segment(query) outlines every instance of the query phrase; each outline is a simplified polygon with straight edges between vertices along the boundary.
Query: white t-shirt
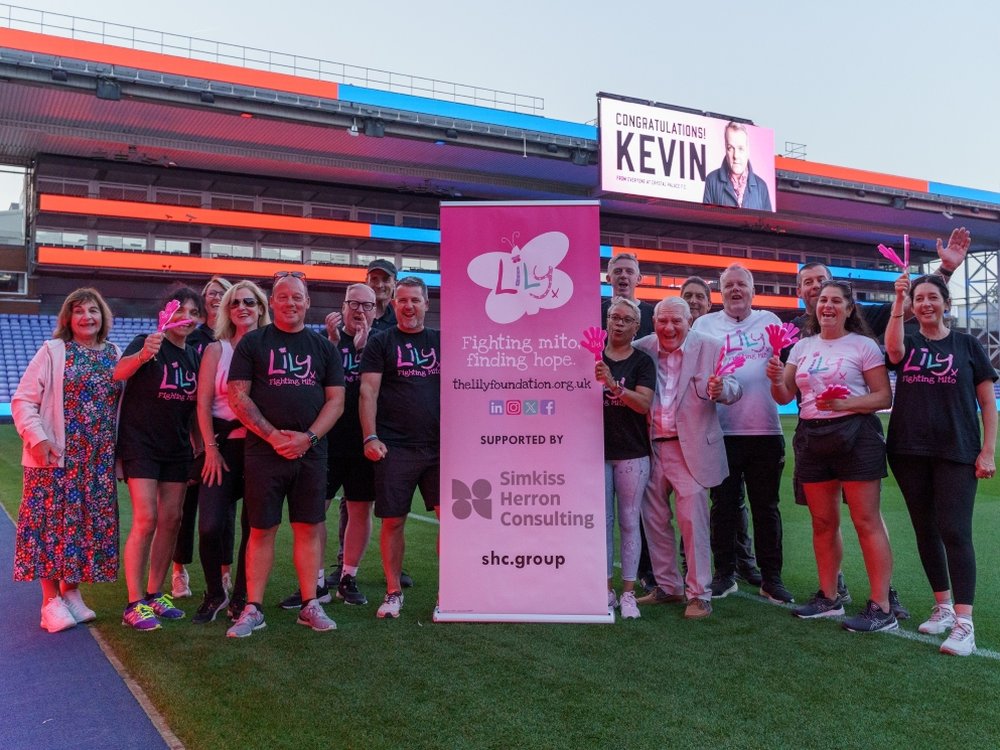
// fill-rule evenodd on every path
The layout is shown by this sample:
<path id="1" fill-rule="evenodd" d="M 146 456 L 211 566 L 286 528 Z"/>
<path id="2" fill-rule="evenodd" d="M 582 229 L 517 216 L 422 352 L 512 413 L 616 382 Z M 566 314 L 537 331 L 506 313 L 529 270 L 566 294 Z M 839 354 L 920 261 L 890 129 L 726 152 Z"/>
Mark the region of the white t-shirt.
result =
<path id="1" fill-rule="evenodd" d="M 831 385 L 841 385 L 849 389 L 851 396 L 861 396 L 870 392 L 864 379 L 864 372 L 885 364 L 883 354 L 874 340 L 868 337 L 854 333 L 848 333 L 842 337 L 831 340 L 822 339 L 819 334 L 800 339 L 791 349 L 788 362 L 796 367 L 795 381 L 801 395 L 800 417 L 807 419 L 819 419 L 845 416 L 845 412 L 818 410 L 815 405 L 816 396 Z"/>
<path id="2" fill-rule="evenodd" d="M 743 394 L 740 400 L 724 409 L 718 410 L 719 421 L 725 435 L 782 435 L 777 406 L 770 393 L 770 382 L 766 375 L 767 363 L 773 353 L 771 349 L 765 327 L 772 324 L 780 325 L 781 321 L 774 313 L 764 310 L 752 310 L 747 317 L 740 322 L 723 311 L 702 315 L 692 325 L 693 329 L 724 341 L 728 350 L 726 357 L 727 362 L 740 355 L 745 356 L 745 364 L 733 373 L 742 386 Z"/>

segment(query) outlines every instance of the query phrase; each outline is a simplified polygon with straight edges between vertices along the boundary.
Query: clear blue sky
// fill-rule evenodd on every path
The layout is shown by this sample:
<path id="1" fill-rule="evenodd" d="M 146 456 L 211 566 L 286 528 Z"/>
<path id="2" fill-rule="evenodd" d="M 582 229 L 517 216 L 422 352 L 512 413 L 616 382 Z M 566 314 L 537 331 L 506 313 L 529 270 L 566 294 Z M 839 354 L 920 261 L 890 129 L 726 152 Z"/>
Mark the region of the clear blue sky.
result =
<path id="1" fill-rule="evenodd" d="M 437 3 L 394 0 L 313 3 L 252 0 L 174 0 L 168 3 L 137 3 L 133 0 L 91 0 L 81 3 L 22 0 L 25 6 L 173 33 L 540 96 L 546 100 L 546 116 L 586 123 L 596 117 L 595 92 L 604 91 L 746 117 L 773 129 L 779 154 L 788 140 L 806 144 L 809 160 L 939 181 L 1000 192 L 997 125 L 1000 112 L 1000 3 L 983 0 L 952 0 L 946 3 L 925 0 L 819 3 L 782 1 L 754 3 L 652 1 L 644 3 L 553 0 Z"/>

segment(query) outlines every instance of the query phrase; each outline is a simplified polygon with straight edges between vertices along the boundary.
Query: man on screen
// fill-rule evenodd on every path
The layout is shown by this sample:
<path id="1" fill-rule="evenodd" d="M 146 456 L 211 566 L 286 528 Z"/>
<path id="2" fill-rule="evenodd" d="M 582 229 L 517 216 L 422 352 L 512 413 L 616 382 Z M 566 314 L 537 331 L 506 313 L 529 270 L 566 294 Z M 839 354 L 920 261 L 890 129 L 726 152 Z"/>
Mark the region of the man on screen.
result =
<path id="1" fill-rule="evenodd" d="M 729 122 L 724 131 L 726 155 L 720 168 L 710 173 L 706 180 L 702 203 L 731 207 L 768 211 L 773 211 L 767 184 L 753 172 L 750 162 L 750 139 L 746 126 L 741 123 Z"/>

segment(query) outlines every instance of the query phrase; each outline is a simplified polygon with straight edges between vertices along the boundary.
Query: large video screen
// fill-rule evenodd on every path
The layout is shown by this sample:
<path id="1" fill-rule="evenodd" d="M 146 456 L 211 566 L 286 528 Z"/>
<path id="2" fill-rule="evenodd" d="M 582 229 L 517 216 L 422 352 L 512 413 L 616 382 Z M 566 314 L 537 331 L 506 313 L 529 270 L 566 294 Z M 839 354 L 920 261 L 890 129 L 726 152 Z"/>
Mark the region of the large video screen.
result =
<path id="1" fill-rule="evenodd" d="M 608 97 L 599 97 L 601 187 L 603 191 L 761 211 L 775 211 L 774 131 L 754 125 Z"/>

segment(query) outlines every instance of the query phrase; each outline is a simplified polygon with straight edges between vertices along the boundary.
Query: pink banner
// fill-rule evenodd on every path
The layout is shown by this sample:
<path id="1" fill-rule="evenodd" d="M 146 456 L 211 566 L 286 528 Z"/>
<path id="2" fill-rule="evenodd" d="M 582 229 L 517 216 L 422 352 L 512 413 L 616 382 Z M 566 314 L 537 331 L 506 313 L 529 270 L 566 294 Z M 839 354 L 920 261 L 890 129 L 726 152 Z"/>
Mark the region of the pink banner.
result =
<path id="1" fill-rule="evenodd" d="M 606 591 L 603 468 L 603 421 L 601 391 L 594 380 L 594 357 L 580 342 L 585 329 L 599 323 L 599 208 L 597 202 L 545 203 L 444 203 L 441 208 L 442 310 L 441 564 L 438 621 L 522 621 L 611 622 Z"/>

